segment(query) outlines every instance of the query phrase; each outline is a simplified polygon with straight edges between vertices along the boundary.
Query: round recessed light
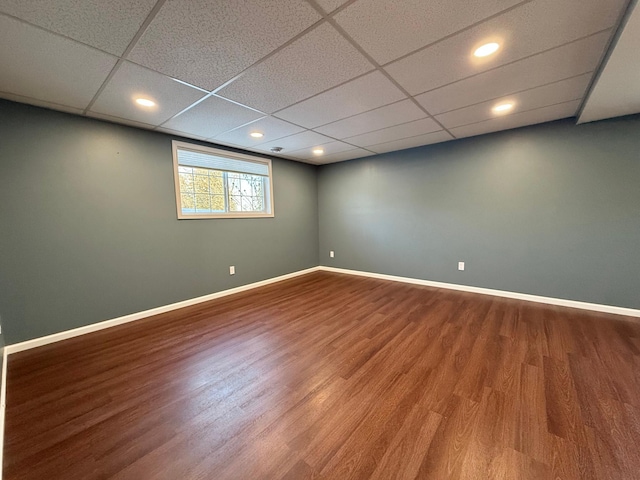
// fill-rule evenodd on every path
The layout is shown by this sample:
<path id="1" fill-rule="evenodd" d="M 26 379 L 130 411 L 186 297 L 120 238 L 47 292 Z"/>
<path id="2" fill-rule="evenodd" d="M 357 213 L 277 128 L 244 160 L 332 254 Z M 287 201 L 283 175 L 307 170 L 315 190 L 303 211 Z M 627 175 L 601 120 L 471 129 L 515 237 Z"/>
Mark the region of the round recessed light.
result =
<path id="1" fill-rule="evenodd" d="M 157 104 L 153 101 L 149 99 L 145 98 L 138 98 L 134 101 L 139 105 L 145 107 L 152 107 L 156 105 Z"/>
<path id="2" fill-rule="evenodd" d="M 316 148 L 312 151 L 314 155 L 322 155 L 324 153 L 324 149 L 320 148 Z"/>
<path id="3" fill-rule="evenodd" d="M 259 132 L 255 131 L 257 132 L 251 132 L 250 135 L 251 137 L 256 138 L 261 138 L 265 135 L 263 133 Z"/>
<path id="4" fill-rule="evenodd" d="M 500 46 L 498 43 L 492 42 L 481 46 L 474 51 L 474 56 L 479 57 L 486 57 L 493 54 L 499 50 Z"/>
<path id="5" fill-rule="evenodd" d="M 494 113 L 505 113 L 513 109 L 514 105 L 513 103 L 509 102 L 505 103 L 502 103 L 495 106 L 492 109 Z"/>

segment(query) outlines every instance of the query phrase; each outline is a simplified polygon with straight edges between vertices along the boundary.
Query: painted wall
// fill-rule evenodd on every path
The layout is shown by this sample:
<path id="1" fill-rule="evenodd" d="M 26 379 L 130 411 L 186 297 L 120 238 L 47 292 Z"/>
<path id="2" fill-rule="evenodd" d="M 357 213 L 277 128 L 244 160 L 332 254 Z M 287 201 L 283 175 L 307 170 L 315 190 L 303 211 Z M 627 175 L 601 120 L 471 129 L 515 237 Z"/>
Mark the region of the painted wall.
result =
<path id="1" fill-rule="evenodd" d="M 0 312 L 6 344 L 14 343 L 242 285 L 318 265 L 318 237 L 316 167 L 278 159 L 273 160 L 275 218 L 247 219 L 177 220 L 172 167 L 171 136 L 141 130 L 0 100 Z M 228 266 L 235 265 L 237 274 L 229 277 Z"/>
<path id="2" fill-rule="evenodd" d="M 569 120 L 324 166 L 319 169 L 320 260 L 323 265 L 625 307 L 640 308 L 640 115 L 578 126 Z M 457 261 L 466 261 L 466 271 L 457 271 Z M 337 252 L 334 259 L 329 258 L 329 249 Z"/>

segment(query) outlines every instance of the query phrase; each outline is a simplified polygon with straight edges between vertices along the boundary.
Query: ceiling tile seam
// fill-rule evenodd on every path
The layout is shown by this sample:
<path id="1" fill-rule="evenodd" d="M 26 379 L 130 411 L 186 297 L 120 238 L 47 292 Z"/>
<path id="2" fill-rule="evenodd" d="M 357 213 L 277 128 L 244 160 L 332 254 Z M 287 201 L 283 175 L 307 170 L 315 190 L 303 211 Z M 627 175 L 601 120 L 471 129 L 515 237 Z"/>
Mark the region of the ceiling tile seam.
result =
<path id="1" fill-rule="evenodd" d="M 81 115 L 87 115 L 91 108 L 97 100 L 106 87 L 106 86 L 113 77 L 120 67 L 124 61 L 122 58 L 119 58 L 113 67 L 92 98 L 83 111 Z"/>
<path id="2" fill-rule="evenodd" d="M 215 136 L 207 137 L 206 136 L 207 140 L 211 139 L 215 139 L 215 138 L 226 134 L 243 128 L 256 122 L 263 120 L 268 117 L 268 115 L 264 115 L 264 116 L 254 120 L 252 120 L 243 124 L 233 128 L 217 134 Z M 267 142 L 262 142 L 265 143 Z"/>
<path id="3" fill-rule="evenodd" d="M 454 112 L 489 102 L 498 100 L 508 96 L 517 95 L 541 88 L 549 86 L 569 80 L 593 73 L 595 71 L 591 70 L 586 72 L 585 72 L 568 77 L 557 80 L 521 90 L 504 94 L 497 97 L 490 98 L 482 101 L 438 113 L 436 116 L 440 116 L 446 114 Z"/>
<path id="4" fill-rule="evenodd" d="M 421 110 L 444 130 L 453 136 L 449 131 L 414 98 L 410 95 L 408 91 L 403 87 L 385 70 L 377 62 L 364 48 L 360 45 L 337 23 L 333 17 L 325 16 L 326 20 L 371 63 L 390 81 Z M 316 0 L 306 0 L 321 13 L 324 11 L 317 5 Z"/>
<path id="5" fill-rule="evenodd" d="M 314 146 L 320 147 L 325 146 L 329 144 L 334 143 L 337 141 L 344 144 L 351 146 L 352 146 L 356 149 L 359 149 L 364 148 L 350 143 L 348 143 L 343 140 L 339 140 L 331 139 L 333 140 L 315 145 Z M 308 148 L 299 148 L 299 149 L 292 151 L 295 152 L 303 150 L 305 150 Z M 346 151 L 336 152 L 334 154 L 342 153 L 350 150 L 344 150 Z"/>
<path id="6" fill-rule="evenodd" d="M 321 95 L 330 91 L 341 87 L 353 81 L 360 79 L 365 76 L 377 71 L 374 67 L 370 70 L 357 76 L 335 85 L 329 88 L 310 96 L 279 109 L 273 112 L 272 115 L 276 115 L 281 112 L 287 109 L 295 106 L 305 102 Z M 310 128 L 316 128 L 322 125 L 315 126 Z M 343 119 L 333 120 L 338 121 Z"/>
<path id="7" fill-rule="evenodd" d="M 55 36 L 89 48 L 98 52 L 106 54 L 112 57 L 119 58 L 121 57 L 121 55 L 117 55 L 107 51 L 83 42 L 66 35 L 47 29 L 36 24 L 31 23 L 21 18 L 8 14 L 9 13 L 0 12 L 0 17 L 6 17 L 44 32 Z"/>
<path id="8" fill-rule="evenodd" d="M 135 62 L 129 59 L 122 58 L 124 61 L 147 71 L 161 76 L 181 84 L 191 88 L 207 94 L 211 93 L 210 91 L 189 83 L 180 79 L 171 76 L 143 65 Z"/>
<path id="9" fill-rule="evenodd" d="M 302 127 L 312 130 L 318 129 L 332 124 L 341 122 L 345 120 L 372 112 L 384 108 L 406 101 L 410 99 L 410 97 L 402 99 L 377 107 L 354 114 L 320 125 L 313 127 Z M 284 119 L 280 117 L 275 117 L 279 119 L 284 120 Z M 273 114 L 274 116 L 277 114 Z"/>
<path id="10" fill-rule="evenodd" d="M 148 27 L 164 4 L 168 0 L 158 0 L 145 19 L 125 50 L 120 57 L 92 99 L 84 110 L 82 115 L 86 115 L 97 100 L 117 71 L 124 62 L 126 58 Z"/>
<path id="11" fill-rule="evenodd" d="M 256 147 L 272 141 L 281 140 L 292 136 L 301 134 L 307 132 L 312 132 L 321 135 L 330 139 L 333 141 L 337 141 L 343 143 L 353 146 L 357 148 L 363 148 L 340 139 L 327 134 L 321 133 L 309 128 L 290 121 L 281 119 L 270 114 L 264 114 L 265 116 L 261 118 L 269 117 L 273 118 L 277 120 L 284 121 L 290 124 L 299 128 L 303 129 L 303 131 L 291 134 L 272 140 L 267 140 L 256 145 Z M 217 135 L 221 135 L 237 129 L 247 125 L 239 126 Z M 193 105 L 172 117 L 172 118 L 190 109 Z M 207 98 L 214 95 L 212 93 L 208 96 L 204 98 Z M 205 99 L 201 99 L 198 103 Z M 163 124 L 156 128 L 160 128 Z M 216 138 L 214 137 L 208 137 L 211 138 Z M 400 101 L 405 101 L 404 99 Z"/>
<path id="12" fill-rule="evenodd" d="M 250 70 L 256 67 L 286 48 L 298 40 L 325 23 L 325 19 L 323 15 L 320 19 L 292 38 L 256 61 L 222 84 L 210 92 L 216 94 L 224 88 L 228 86 L 246 74 Z"/>
<path id="13" fill-rule="evenodd" d="M 213 92 L 211 92 L 210 97 L 215 97 L 227 102 L 232 103 L 241 107 L 248 109 L 265 116 L 269 115 L 269 114 L 253 107 L 244 104 L 234 100 L 218 95 Z"/>
<path id="14" fill-rule="evenodd" d="M 510 62 L 503 64 L 497 66 L 456 80 L 433 88 L 419 93 L 414 94 L 417 96 L 432 92 L 478 76 L 508 66 L 527 60 L 536 56 L 543 55 L 552 51 L 572 44 L 606 32 L 612 29 L 612 26 L 598 31 L 559 45 L 550 48 L 539 52 L 534 53 Z"/>
<path id="15" fill-rule="evenodd" d="M 586 90 L 586 93 L 576 115 L 579 120 L 594 89 L 617 45 L 618 41 L 639 0 L 629 0 L 626 8 L 622 10 L 620 17 L 615 24 L 608 42 L 601 56 L 600 60 L 593 76 Z"/>
<path id="16" fill-rule="evenodd" d="M 413 135 L 406 137 L 388 141 L 386 142 L 382 142 L 375 144 L 367 146 L 371 148 L 387 144 L 404 140 L 408 140 L 414 138 L 422 136 L 427 135 L 443 132 L 445 130 L 437 130 L 437 131 L 419 134 L 417 135 Z M 452 135 L 452 136 L 455 140 L 456 137 Z M 449 133 L 451 136 L 451 132 L 446 132 Z M 359 148 L 363 148 L 365 147 L 361 147 Z"/>
<path id="17" fill-rule="evenodd" d="M 264 112 L 248 106 L 236 101 L 223 97 L 212 92 L 211 92 L 206 95 L 172 116 L 164 122 L 158 126 L 158 128 L 162 127 L 169 122 L 179 116 L 188 111 L 202 102 L 210 98 L 218 98 L 224 101 L 228 102 L 255 112 L 263 116 L 262 118 L 270 115 Z M 220 133 L 221 134 L 241 127 L 246 125 L 241 125 L 230 130 Z"/>
<path id="18" fill-rule="evenodd" d="M 551 104 L 516 112 L 510 114 L 478 121 L 463 125 L 459 125 L 451 128 L 456 129 L 478 124 L 492 122 L 498 120 L 502 118 L 508 118 L 519 114 L 528 113 L 547 108 L 561 105 L 568 104 L 574 102 L 579 101 L 583 98 L 581 97 L 575 99 Z M 568 118 L 567 116 L 563 118 Z"/>
<path id="19" fill-rule="evenodd" d="M 386 67 L 393 63 L 401 61 L 415 54 L 432 47 L 444 41 L 448 40 L 465 32 L 501 16 L 521 7 L 536 0 L 526 0 L 505 9 L 459 30 L 438 39 L 426 45 L 394 59 L 381 66 Z"/>
<path id="20" fill-rule="evenodd" d="M 341 12 L 353 4 L 358 0 L 350 0 L 333 10 L 329 12 L 325 12 L 325 10 L 320 6 L 319 5 L 317 6 L 321 9 L 319 10 L 326 13 L 322 15 L 329 17 L 329 16 L 333 16 Z"/>
<path id="21" fill-rule="evenodd" d="M 317 145 L 325 145 L 334 141 L 342 143 L 358 148 L 366 150 L 366 148 L 358 146 L 341 139 L 329 135 L 314 131 L 314 130 L 304 127 L 293 122 L 287 122 L 294 126 L 298 127 L 303 129 L 303 131 L 291 134 L 272 140 L 267 140 L 255 145 L 255 149 L 256 148 L 272 141 L 283 140 L 290 137 L 304 133 L 309 132 L 315 133 L 323 136 L 331 140 L 329 142 L 325 142 Z M 242 127 L 240 126 L 233 129 L 217 135 L 222 135 L 224 134 Z M 272 115 L 266 115 L 266 117 L 272 117 Z M 210 137 L 208 138 L 215 139 L 215 137 Z M 279 118 L 273 117 L 279 120 Z M 248 148 L 247 146 L 242 148 Z"/>
<path id="22" fill-rule="evenodd" d="M 74 111 L 82 110 L 81 108 L 75 107 L 68 105 L 50 101 L 37 98 L 25 95 L 21 95 L 6 91 L 0 91 L 0 98 L 3 98 L 9 101 L 14 101 L 16 100 L 11 100 L 6 96 L 18 97 L 22 98 L 36 102 L 45 103 L 49 105 L 62 107 L 75 110 Z M 42 108 L 46 108 L 53 109 L 48 107 L 39 107 Z M 61 113 L 70 113 L 62 111 Z M 31 105 L 36 107 L 39 105 Z M 80 113 L 77 114 L 80 115 Z"/>
<path id="23" fill-rule="evenodd" d="M 426 118 L 411 120 L 391 125 L 377 129 L 369 131 L 355 135 L 351 135 L 350 137 L 346 137 L 343 141 L 344 141 L 367 134 L 380 132 L 384 130 L 401 126 L 420 121 L 428 119 Z M 426 132 L 422 134 L 432 133 L 434 132 Z"/>
<path id="24" fill-rule="evenodd" d="M 157 127 L 156 125 L 129 119 L 115 115 L 103 114 L 99 112 L 89 112 L 85 115 L 89 118 L 92 118 L 98 120 L 110 121 L 110 119 L 119 120 L 129 122 L 136 125 L 129 125 L 125 123 L 119 123 L 119 125 L 130 126 L 137 128 L 143 128 L 151 130 L 155 130 Z M 91 116 L 91 113 L 97 115 L 101 115 L 105 118 Z"/>
<path id="25" fill-rule="evenodd" d="M 175 114 L 159 125 L 158 124 L 157 128 L 161 128 L 170 121 L 206 100 L 212 97 L 214 95 L 211 93 L 209 93 L 185 108 Z"/>

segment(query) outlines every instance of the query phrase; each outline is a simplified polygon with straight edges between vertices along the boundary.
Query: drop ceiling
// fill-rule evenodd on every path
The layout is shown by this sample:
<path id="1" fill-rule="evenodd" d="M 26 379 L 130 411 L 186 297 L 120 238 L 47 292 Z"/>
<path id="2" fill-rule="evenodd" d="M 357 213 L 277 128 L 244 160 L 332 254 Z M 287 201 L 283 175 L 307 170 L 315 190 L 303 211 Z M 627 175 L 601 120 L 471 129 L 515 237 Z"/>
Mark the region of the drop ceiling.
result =
<path id="1" fill-rule="evenodd" d="M 0 97 L 110 121 L 264 153 L 282 146 L 277 156 L 315 164 L 335 162 L 575 116 L 580 109 L 622 20 L 627 18 L 632 7 L 627 0 L 285 0 L 275 1 L 253 0 L 109 0 L 0 0 Z M 497 42 L 502 47 L 490 57 L 476 58 L 473 50 L 488 42 Z M 140 97 L 155 100 L 155 108 L 141 110 L 132 100 Z M 509 114 L 495 115 L 492 107 L 505 101 L 514 105 Z M 255 131 L 265 134 L 261 139 L 249 136 Z M 323 149 L 323 155 L 314 155 L 312 149 Z"/>

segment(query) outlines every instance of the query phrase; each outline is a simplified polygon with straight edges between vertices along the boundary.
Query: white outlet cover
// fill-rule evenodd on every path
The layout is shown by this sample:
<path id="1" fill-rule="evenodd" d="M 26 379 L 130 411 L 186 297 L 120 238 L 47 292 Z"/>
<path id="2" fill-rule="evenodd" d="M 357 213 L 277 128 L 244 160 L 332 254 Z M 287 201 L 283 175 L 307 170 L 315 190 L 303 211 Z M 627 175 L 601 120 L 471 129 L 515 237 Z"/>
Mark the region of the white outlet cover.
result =
<path id="1" fill-rule="evenodd" d="M 465 269 L 465 262 L 458 262 L 458 270 L 460 271 L 464 271 Z"/>
<path id="2" fill-rule="evenodd" d="M 235 273 L 235 266 L 231 266 L 230 265 L 229 270 L 230 275 L 234 275 Z"/>
<path id="3" fill-rule="evenodd" d="M 335 257 L 335 255 L 334 251 L 330 251 L 330 257 L 333 258 Z"/>

